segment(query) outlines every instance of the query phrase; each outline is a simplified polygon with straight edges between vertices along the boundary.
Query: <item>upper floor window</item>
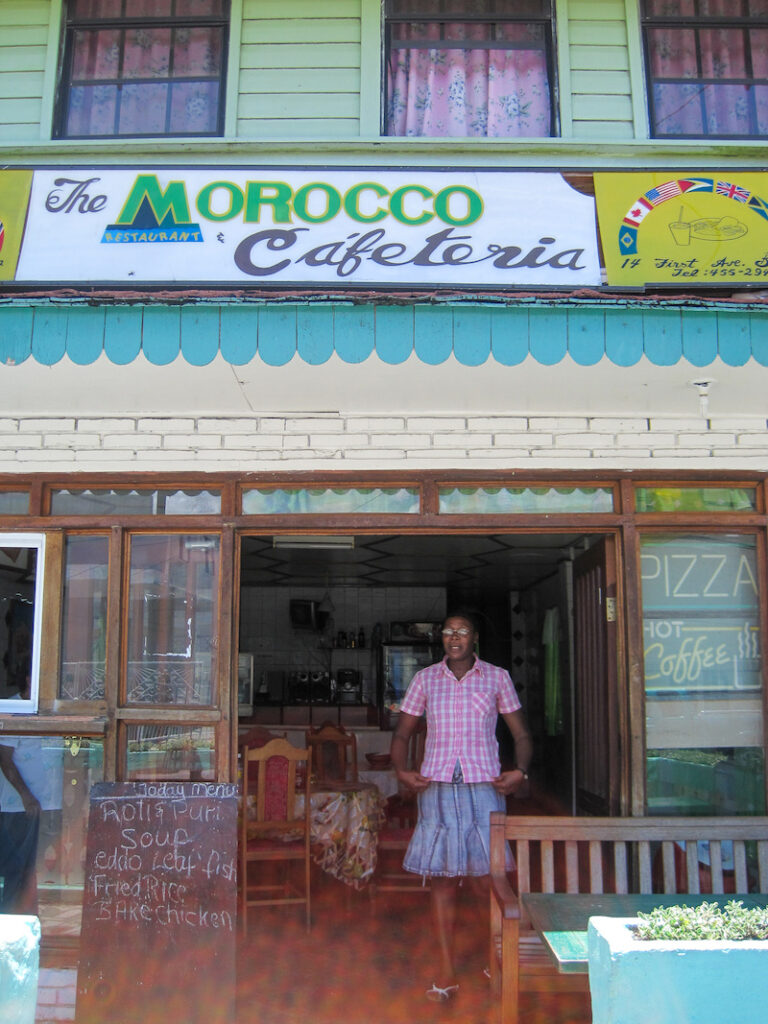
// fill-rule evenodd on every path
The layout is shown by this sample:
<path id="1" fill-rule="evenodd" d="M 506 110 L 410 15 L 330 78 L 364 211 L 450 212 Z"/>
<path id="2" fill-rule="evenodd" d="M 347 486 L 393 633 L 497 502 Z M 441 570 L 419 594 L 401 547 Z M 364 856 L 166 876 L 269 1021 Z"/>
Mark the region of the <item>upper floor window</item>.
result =
<path id="1" fill-rule="evenodd" d="M 386 94 L 386 135 L 396 136 L 519 138 L 554 135 L 553 76 L 553 20 L 550 0 L 386 0 L 387 71 Z"/>
<path id="2" fill-rule="evenodd" d="M 713 137 L 726 138 L 760 137 L 768 134 L 768 0 L 643 0 L 643 20 L 649 92 L 651 132 L 654 137 L 699 138 Z"/>
<path id="3" fill-rule="evenodd" d="M 229 0 L 70 0 L 67 9 L 64 55 L 57 122 L 57 136 L 67 138 L 166 136 L 207 136 L 223 134 L 224 88 Z"/>

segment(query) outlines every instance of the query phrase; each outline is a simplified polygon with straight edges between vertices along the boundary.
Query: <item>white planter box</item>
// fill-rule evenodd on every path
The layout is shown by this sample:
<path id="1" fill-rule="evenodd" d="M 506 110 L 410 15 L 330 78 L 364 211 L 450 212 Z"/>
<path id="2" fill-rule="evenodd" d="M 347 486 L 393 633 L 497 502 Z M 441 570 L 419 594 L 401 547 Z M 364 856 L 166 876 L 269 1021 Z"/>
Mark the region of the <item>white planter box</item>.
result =
<path id="1" fill-rule="evenodd" d="M 631 930 L 638 920 L 596 917 L 590 919 L 588 931 L 589 973 L 593 1024 L 758 1024 L 768 1021 L 768 941 L 638 941 Z"/>
<path id="2" fill-rule="evenodd" d="M 0 1021 L 16 1024 L 34 1024 L 37 998 L 39 967 L 39 952 L 41 933 L 39 917 L 34 916 L 1 914 L 0 919 Z"/>

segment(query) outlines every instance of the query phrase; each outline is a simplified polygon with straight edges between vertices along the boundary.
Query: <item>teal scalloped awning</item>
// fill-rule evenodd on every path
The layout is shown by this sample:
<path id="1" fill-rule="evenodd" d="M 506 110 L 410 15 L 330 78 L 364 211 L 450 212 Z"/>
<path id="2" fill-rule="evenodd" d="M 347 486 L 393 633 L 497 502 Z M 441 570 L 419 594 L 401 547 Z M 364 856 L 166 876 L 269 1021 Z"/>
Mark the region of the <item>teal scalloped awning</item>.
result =
<path id="1" fill-rule="evenodd" d="M 554 365 L 569 357 L 577 364 L 591 366 L 605 358 L 618 366 L 632 366 L 644 357 L 657 366 L 673 365 L 682 359 L 695 366 L 706 366 L 718 359 L 734 367 L 752 360 L 768 366 L 768 307 L 722 306 L 703 308 L 657 304 L 607 305 L 566 303 L 501 305 L 460 303 L 395 305 L 324 303 L 264 303 L 95 305 L 14 301 L 0 307 L 0 362 L 9 366 L 31 359 L 50 366 L 66 357 L 80 366 L 95 362 L 103 352 L 114 364 L 127 365 L 142 355 L 152 364 L 165 366 L 180 356 L 192 365 L 206 366 L 219 354 L 232 365 L 244 365 L 257 358 L 274 367 L 288 363 L 296 354 L 308 364 L 324 364 L 334 352 L 342 361 L 356 365 L 375 355 L 387 364 L 401 364 L 414 353 L 424 364 L 437 365 L 453 355 L 464 366 L 480 365 L 491 359 L 502 365 L 518 365 L 529 356 L 543 365 Z"/>

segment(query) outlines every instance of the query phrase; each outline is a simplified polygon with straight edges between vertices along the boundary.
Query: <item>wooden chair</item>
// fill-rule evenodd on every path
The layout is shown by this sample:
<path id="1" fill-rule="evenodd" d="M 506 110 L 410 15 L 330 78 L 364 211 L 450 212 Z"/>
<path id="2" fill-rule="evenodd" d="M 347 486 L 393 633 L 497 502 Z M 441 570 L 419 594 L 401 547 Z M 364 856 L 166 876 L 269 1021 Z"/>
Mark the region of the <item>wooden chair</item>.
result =
<path id="1" fill-rule="evenodd" d="M 388 799 L 385 810 L 386 821 L 378 836 L 378 868 L 368 888 L 372 902 L 380 892 L 429 892 L 429 884 L 423 884 L 421 877 L 402 870 L 401 864 L 414 830 L 418 814 L 416 793 L 403 791 Z M 408 750 L 407 765 L 410 770 L 418 770 L 423 762 L 426 737 L 426 720 L 422 717 L 411 737 Z M 396 858 L 396 866 L 386 862 Z"/>
<path id="2" fill-rule="evenodd" d="M 306 746 L 314 752 L 312 760 L 315 780 L 320 783 L 342 780 L 356 782 L 358 777 L 356 737 L 342 726 L 326 721 L 316 728 L 310 728 L 305 734 Z"/>
<path id="3" fill-rule="evenodd" d="M 273 739 L 261 747 L 241 747 L 242 767 L 242 807 L 239 843 L 239 887 L 240 911 L 243 931 L 247 933 L 248 909 L 255 906 L 304 904 L 307 931 L 311 926 L 310 885 L 310 804 L 308 786 L 311 770 L 312 750 L 295 748 L 286 739 Z M 291 861 L 301 863 L 301 882 L 291 877 Z M 253 865 L 261 865 L 260 877 L 254 878 Z M 297 816 L 298 795 L 304 803 Z M 280 868 L 281 881 L 277 879 L 274 868 Z"/>
<path id="4" fill-rule="evenodd" d="M 402 789 L 402 790 L 388 799 L 386 808 L 387 822 L 392 828 L 408 829 L 412 831 L 416 824 L 417 816 L 417 798 L 415 793 Z M 422 717 L 419 721 L 414 732 L 410 738 L 407 757 L 407 766 L 409 770 L 418 770 L 423 762 L 426 737 L 426 719 Z"/>

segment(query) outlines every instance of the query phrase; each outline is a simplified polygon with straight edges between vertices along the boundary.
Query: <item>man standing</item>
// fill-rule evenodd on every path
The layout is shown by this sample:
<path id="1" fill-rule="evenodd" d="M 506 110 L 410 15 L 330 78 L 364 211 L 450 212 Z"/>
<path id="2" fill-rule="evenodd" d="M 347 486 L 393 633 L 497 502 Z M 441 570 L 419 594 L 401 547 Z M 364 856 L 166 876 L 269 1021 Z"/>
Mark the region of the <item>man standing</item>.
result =
<path id="1" fill-rule="evenodd" d="M 442 632 L 445 655 L 443 660 L 416 673 L 401 704 L 399 718 L 391 746 L 391 757 L 399 780 L 418 793 L 419 818 L 403 862 L 404 869 L 430 878 L 432 910 L 437 940 L 439 967 L 426 998 L 438 1002 L 450 1000 L 458 990 L 453 959 L 453 942 L 458 886 L 464 877 L 487 903 L 490 862 L 490 812 L 505 811 L 505 796 L 516 792 L 527 780 L 533 745 L 509 672 L 479 659 L 474 652 L 479 633 L 471 615 L 460 611 L 445 618 Z M 516 769 L 501 773 L 496 730 L 498 714 L 506 721 L 515 743 Z M 424 759 L 419 771 L 407 770 L 408 741 L 422 715 L 428 720 Z"/>
<path id="2" fill-rule="evenodd" d="M 36 863 L 40 824 L 41 804 L 30 787 L 38 780 L 43 788 L 47 788 L 46 763 L 42 755 L 42 741 L 40 737 L 4 736 L 0 739 L 0 874 L 3 880 L 0 896 L 0 913 L 28 914 L 38 915 Z"/>

